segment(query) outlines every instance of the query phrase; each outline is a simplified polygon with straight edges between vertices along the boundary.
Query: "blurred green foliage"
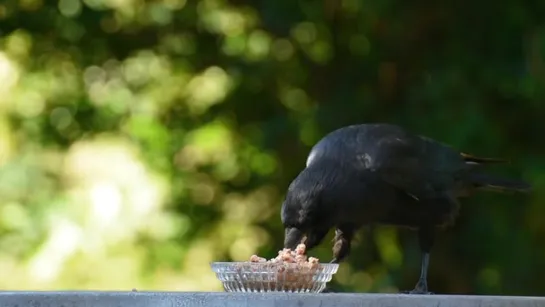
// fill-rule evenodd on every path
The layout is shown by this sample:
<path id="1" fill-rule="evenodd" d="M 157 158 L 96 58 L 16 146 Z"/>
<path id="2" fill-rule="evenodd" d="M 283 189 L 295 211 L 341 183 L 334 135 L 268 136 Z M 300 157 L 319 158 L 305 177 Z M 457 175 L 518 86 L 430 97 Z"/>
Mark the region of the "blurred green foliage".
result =
<path id="1" fill-rule="evenodd" d="M 481 194 L 464 203 L 458 225 L 441 235 L 431 257 L 430 288 L 434 292 L 494 294 L 545 294 L 545 251 L 545 152 L 544 129 L 545 103 L 545 1 L 476 2 L 388 1 L 218 0 L 4 0 L 0 2 L 0 222 L 0 288 L 6 289 L 105 289 L 220 290 L 220 286 L 208 266 L 214 260 L 246 260 L 253 253 L 273 257 L 284 239 L 278 210 L 287 186 L 303 167 L 309 148 L 325 134 L 344 125 L 367 122 L 393 122 L 475 154 L 513 159 L 512 165 L 494 171 L 530 180 L 537 188 L 530 197 Z M 414 234 L 380 226 L 361 233 L 349 261 L 342 265 L 332 285 L 344 291 L 388 292 L 412 288 L 417 278 L 420 258 Z M 326 241 L 311 254 L 329 261 L 331 245 Z"/>

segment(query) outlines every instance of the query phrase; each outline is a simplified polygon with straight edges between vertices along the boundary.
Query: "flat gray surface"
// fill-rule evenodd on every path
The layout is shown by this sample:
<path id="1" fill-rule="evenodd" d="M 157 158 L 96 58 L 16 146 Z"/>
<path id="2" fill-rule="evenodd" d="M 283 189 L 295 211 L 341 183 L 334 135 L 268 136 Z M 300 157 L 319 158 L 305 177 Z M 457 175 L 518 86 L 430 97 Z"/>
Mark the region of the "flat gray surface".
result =
<path id="1" fill-rule="evenodd" d="M 0 292 L 0 307 L 48 307 L 52 306 L 65 307 L 85 306 L 108 307 L 175 307 L 203 306 L 212 307 L 232 307 L 236 306 L 263 307 L 283 306 L 288 307 L 332 307 L 337 306 L 350 307 L 354 306 L 363 307 L 371 306 L 388 307 L 395 307 L 399 306 L 410 307 L 422 306 L 445 307 L 449 306 L 456 307 L 485 307 L 489 306 L 499 307 L 510 306 L 515 307 L 536 306 L 545 306 L 545 298 L 537 297 L 515 297 L 432 295 L 428 296 L 391 294 L 342 294 L 338 293 L 318 294 L 284 294 L 280 293 L 268 294 L 251 294 L 215 292 L 211 293 L 205 292 Z"/>

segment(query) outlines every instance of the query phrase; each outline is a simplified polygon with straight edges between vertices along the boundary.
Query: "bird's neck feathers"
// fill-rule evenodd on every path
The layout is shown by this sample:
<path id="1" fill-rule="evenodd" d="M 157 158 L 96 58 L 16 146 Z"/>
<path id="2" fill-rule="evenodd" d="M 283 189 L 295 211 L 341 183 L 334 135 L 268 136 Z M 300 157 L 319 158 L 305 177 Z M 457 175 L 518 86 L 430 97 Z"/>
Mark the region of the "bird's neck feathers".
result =
<path id="1" fill-rule="evenodd" d="M 319 202 L 320 197 L 329 190 L 337 188 L 342 183 L 343 179 L 346 174 L 340 168 L 329 165 L 323 165 L 313 164 L 306 168 L 293 180 L 288 189 L 286 197 L 286 202 L 292 206 L 304 206 L 304 204 Z"/>
<path id="2" fill-rule="evenodd" d="M 292 190 L 300 194 L 319 194 L 327 185 L 332 179 L 338 176 L 338 169 L 334 167 L 330 167 L 329 165 L 322 165 L 314 163 L 304 168 L 300 173 L 293 181 L 288 190 Z"/>

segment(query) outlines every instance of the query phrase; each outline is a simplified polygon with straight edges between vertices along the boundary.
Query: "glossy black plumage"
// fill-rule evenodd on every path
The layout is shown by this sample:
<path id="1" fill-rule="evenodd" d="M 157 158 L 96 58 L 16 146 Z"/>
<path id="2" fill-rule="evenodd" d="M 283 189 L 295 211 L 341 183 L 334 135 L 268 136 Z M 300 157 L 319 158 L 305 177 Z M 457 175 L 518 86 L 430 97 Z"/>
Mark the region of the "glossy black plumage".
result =
<path id="1" fill-rule="evenodd" d="M 482 172 L 482 165 L 501 162 L 501 160 L 475 157 L 458 151 L 444 144 L 422 136 L 412 134 L 397 126 L 388 124 L 365 124 L 345 127 L 329 133 L 313 147 L 307 159 L 307 165 L 289 186 L 285 200 L 282 206 L 281 217 L 286 230 L 284 246 L 292 249 L 306 237 L 307 249 L 311 249 L 321 242 L 330 229 L 334 228 L 336 233 L 333 250 L 334 258 L 331 262 L 340 262 L 349 254 L 351 241 L 355 231 L 362 226 L 372 224 L 387 224 L 417 229 L 421 249 L 423 253 L 421 278 L 412 293 L 427 293 L 426 277 L 430 251 L 432 246 L 436 229 L 453 224 L 459 210 L 458 198 L 471 195 L 473 191 L 480 189 L 500 191 L 528 191 L 529 185 L 521 181 L 491 177 Z"/>

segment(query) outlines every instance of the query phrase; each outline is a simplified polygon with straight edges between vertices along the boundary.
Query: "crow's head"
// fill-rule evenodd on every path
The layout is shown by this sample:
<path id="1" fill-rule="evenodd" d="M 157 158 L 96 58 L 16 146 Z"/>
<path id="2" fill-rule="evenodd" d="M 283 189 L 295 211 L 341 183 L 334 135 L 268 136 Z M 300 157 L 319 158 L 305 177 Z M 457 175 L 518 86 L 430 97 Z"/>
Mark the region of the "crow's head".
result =
<path id="1" fill-rule="evenodd" d="M 332 226 L 332 219 L 329 212 L 331 208 L 324 200 L 323 196 L 329 186 L 327 184 L 329 176 L 318 168 L 310 167 L 306 167 L 289 186 L 285 200 L 283 203 L 281 213 L 281 219 L 285 229 L 284 247 L 294 249 L 299 243 L 305 243 L 309 249 L 319 244 Z"/>

